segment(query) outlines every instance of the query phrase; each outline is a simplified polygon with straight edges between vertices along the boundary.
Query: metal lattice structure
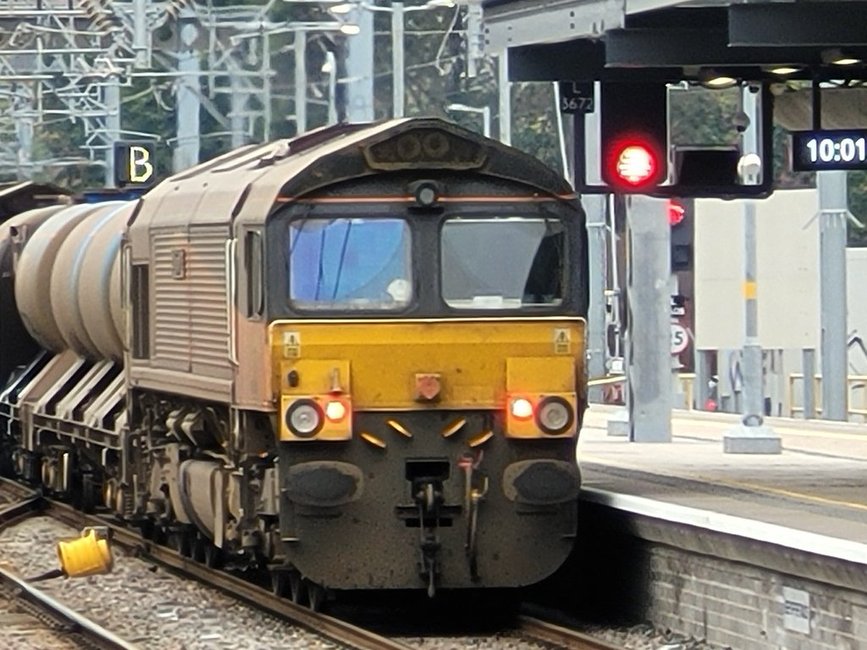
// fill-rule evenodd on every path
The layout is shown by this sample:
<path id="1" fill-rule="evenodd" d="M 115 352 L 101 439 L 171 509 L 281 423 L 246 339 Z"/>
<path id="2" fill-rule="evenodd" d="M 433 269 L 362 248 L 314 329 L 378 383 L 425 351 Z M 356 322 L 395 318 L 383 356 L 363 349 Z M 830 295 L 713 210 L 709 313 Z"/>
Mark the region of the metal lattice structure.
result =
<path id="1" fill-rule="evenodd" d="M 126 137 L 158 138 L 157 134 L 123 132 L 120 127 L 121 86 L 129 86 L 136 77 L 147 77 L 169 87 L 181 102 L 185 94 L 210 112 L 241 143 L 257 120 L 269 120 L 268 110 L 271 74 L 269 57 L 264 55 L 268 39 L 265 17 L 270 5 L 217 9 L 198 6 L 190 0 L 108 2 L 103 0 L 8 0 L 0 3 L 0 171 L 25 179 L 46 168 L 67 165 L 106 165 L 106 181 L 112 181 L 110 150 L 114 141 Z M 33 160 L 33 130 L 47 121 L 59 119 L 82 123 L 86 137 L 81 157 L 70 159 Z M 227 117 L 216 108 L 213 99 L 219 93 L 233 93 L 233 110 Z M 248 98 L 260 97 L 259 109 L 249 110 Z M 205 77 L 205 92 L 200 91 L 200 77 Z M 205 72 L 201 71 L 200 52 L 205 60 Z M 231 79 L 221 87 L 218 80 Z"/>
<path id="2" fill-rule="evenodd" d="M 70 165 L 104 167 L 106 184 L 113 184 L 113 143 L 127 139 L 157 140 L 172 147 L 176 172 L 198 162 L 201 139 L 201 114 L 218 126 L 205 137 L 225 137 L 232 147 L 271 137 L 274 106 L 281 106 L 279 119 L 294 122 L 295 132 L 303 132 L 308 126 L 307 106 L 309 102 L 329 103 L 329 120 L 335 121 L 336 45 L 326 34 L 360 34 L 345 60 L 370 60 L 357 79 L 347 67 L 346 95 L 372 103 L 373 21 L 366 30 L 326 11 L 329 0 L 264 0 L 256 5 L 219 6 L 187 0 L 124 0 L 0 0 L 0 177 L 26 179 Z M 121 129 L 122 99 L 149 93 L 158 109 L 176 116 L 175 134 L 133 132 Z M 82 145 L 67 158 L 45 157 L 34 146 L 34 133 L 54 121 L 70 121 L 83 131 Z M 474 64 L 481 56 L 481 14 L 479 0 L 429 0 L 426 4 L 413 5 L 407 11 L 457 5 L 455 22 L 463 5 L 478 38 L 470 39 L 469 61 Z M 332 57 L 329 71 L 308 79 L 307 56 Z M 364 88 L 352 86 L 359 80 L 368 80 Z"/>

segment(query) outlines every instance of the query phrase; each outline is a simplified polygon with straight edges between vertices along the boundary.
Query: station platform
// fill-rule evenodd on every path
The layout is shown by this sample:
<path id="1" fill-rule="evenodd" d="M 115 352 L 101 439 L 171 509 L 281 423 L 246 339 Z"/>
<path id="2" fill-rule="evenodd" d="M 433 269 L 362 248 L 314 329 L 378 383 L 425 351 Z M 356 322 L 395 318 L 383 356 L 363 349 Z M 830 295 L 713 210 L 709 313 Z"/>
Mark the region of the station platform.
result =
<path id="1" fill-rule="evenodd" d="M 823 421 L 767 418 L 764 423 L 781 436 L 783 449 L 781 454 L 724 454 L 723 435 L 741 421 L 739 415 L 691 411 L 672 411 L 672 443 L 632 443 L 622 436 L 608 435 L 607 421 L 623 407 L 592 404 L 586 413 L 577 451 L 583 477 L 584 499 L 627 511 L 795 549 L 825 557 L 867 565 L 867 425 Z"/>
<path id="2" fill-rule="evenodd" d="M 586 414 L 577 450 L 584 482 L 578 516 L 584 531 L 579 557 L 593 558 L 570 576 L 573 585 L 593 579 L 595 585 L 626 585 L 604 602 L 616 611 L 628 608 L 630 620 L 644 621 L 706 641 L 715 647 L 746 650 L 867 650 L 867 425 L 823 421 L 767 418 L 764 423 L 782 438 L 782 454 L 733 454 L 724 452 L 723 436 L 740 422 L 740 415 L 673 410 L 671 443 L 632 443 L 625 436 L 608 435 L 608 419 L 621 413 L 623 408 L 593 404 Z"/>

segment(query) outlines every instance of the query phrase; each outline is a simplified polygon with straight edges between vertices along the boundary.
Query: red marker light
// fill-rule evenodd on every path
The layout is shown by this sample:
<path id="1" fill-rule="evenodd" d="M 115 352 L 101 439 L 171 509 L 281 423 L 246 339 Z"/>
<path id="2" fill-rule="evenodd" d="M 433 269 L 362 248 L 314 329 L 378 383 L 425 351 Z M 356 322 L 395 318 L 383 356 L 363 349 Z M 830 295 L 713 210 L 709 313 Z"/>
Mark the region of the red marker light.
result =
<path id="1" fill-rule="evenodd" d="M 631 186 L 639 186 L 654 178 L 659 167 L 655 156 L 649 148 L 642 144 L 637 143 L 628 145 L 620 149 L 615 161 L 615 173 L 620 180 Z"/>

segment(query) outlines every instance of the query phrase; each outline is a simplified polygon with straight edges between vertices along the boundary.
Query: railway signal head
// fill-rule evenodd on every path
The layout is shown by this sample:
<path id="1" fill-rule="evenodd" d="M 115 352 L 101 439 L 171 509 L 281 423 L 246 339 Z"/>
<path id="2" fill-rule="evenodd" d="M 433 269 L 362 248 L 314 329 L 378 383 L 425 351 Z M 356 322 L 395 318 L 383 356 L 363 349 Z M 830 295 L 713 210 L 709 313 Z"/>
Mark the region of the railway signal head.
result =
<path id="1" fill-rule="evenodd" d="M 598 158 L 587 150 L 584 162 L 576 167 L 576 187 L 582 193 L 644 194 L 661 197 L 712 197 L 727 198 L 768 196 L 772 189 L 772 168 L 747 180 L 739 176 L 738 162 L 742 155 L 741 146 L 733 143 L 695 144 L 669 140 L 669 89 L 666 81 L 627 81 L 605 79 L 596 83 L 595 121 L 587 123 L 579 121 L 584 131 L 584 145 L 592 147 L 598 144 Z M 772 161 L 773 102 L 769 90 L 762 88 L 761 103 L 754 116 L 759 142 L 759 154 L 763 161 Z"/>
<path id="2" fill-rule="evenodd" d="M 666 88 L 664 84 L 644 83 L 602 83 L 602 110 L 600 124 L 601 179 L 616 192 L 648 192 L 665 181 L 667 176 L 667 109 Z"/>
<path id="3" fill-rule="evenodd" d="M 670 198 L 668 202 L 668 209 L 669 225 L 672 227 L 678 226 L 684 220 L 686 213 L 686 209 L 682 203 Z"/>
<path id="4" fill-rule="evenodd" d="M 693 267 L 694 209 L 694 201 L 690 199 L 668 199 L 668 209 L 671 243 L 671 272 L 691 271 Z"/>
<path id="5" fill-rule="evenodd" d="M 657 151 L 655 151 L 652 145 L 639 139 L 633 140 L 624 140 L 620 143 L 613 145 L 609 151 L 609 163 L 613 166 L 609 173 L 609 182 L 616 186 L 623 186 L 637 189 L 658 183 L 659 170 L 661 166 Z"/>

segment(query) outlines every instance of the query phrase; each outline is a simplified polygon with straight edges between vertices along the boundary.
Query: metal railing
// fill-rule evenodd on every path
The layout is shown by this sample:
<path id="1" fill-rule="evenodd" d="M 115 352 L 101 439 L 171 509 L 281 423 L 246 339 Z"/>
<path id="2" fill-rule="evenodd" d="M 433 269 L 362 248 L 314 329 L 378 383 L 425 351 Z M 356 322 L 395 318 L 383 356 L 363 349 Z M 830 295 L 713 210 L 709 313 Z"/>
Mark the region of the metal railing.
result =
<path id="1" fill-rule="evenodd" d="M 867 375 L 849 375 L 847 379 L 847 417 L 849 421 L 867 423 Z M 788 373 L 787 380 L 785 402 L 788 406 L 788 417 L 800 419 L 804 417 L 805 408 L 803 404 L 804 386 L 804 373 Z M 603 388 L 603 403 L 623 403 L 623 390 L 626 380 L 626 375 L 611 375 L 603 377 L 593 378 L 588 381 L 589 386 Z M 680 373 L 676 376 L 683 399 L 682 404 L 676 404 L 674 408 L 697 409 L 694 401 L 696 373 Z M 813 375 L 813 394 L 815 401 L 812 417 L 821 417 L 822 412 L 821 395 L 822 380 L 821 375 Z"/>
<path id="2" fill-rule="evenodd" d="M 867 375 L 849 375 L 846 382 L 847 412 L 848 419 L 857 418 L 857 421 L 867 422 Z M 804 412 L 804 405 L 798 403 L 796 396 L 804 394 L 803 385 L 805 378 L 804 373 L 790 373 L 788 377 L 787 390 L 787 402 L 789 406 L 789 417 L 802 417 Z M 813 375 L 813 394 L 815 398 L 815 404 L 814 411 L 817 416 L 822 414 L 821 394 L 822 379 L 821 375 Z"/>
<path id="3" fill-rule="evenodd" d="M 623 403 L 623 388 L 626 381 L 626 375 L 611 375 L 603 377 L 591 378 L 588 382 L 588 387 L 601 387 L 603 390 L 603 402 L 618 404 Z M 680 393 L 684 395 L 683 404 L 675 405 L 675 408 L 683 408 L 687 410 L 694 410 L 695 381 L 696 373 L 678 373 L 677 380 L 680 384 Z"/>

